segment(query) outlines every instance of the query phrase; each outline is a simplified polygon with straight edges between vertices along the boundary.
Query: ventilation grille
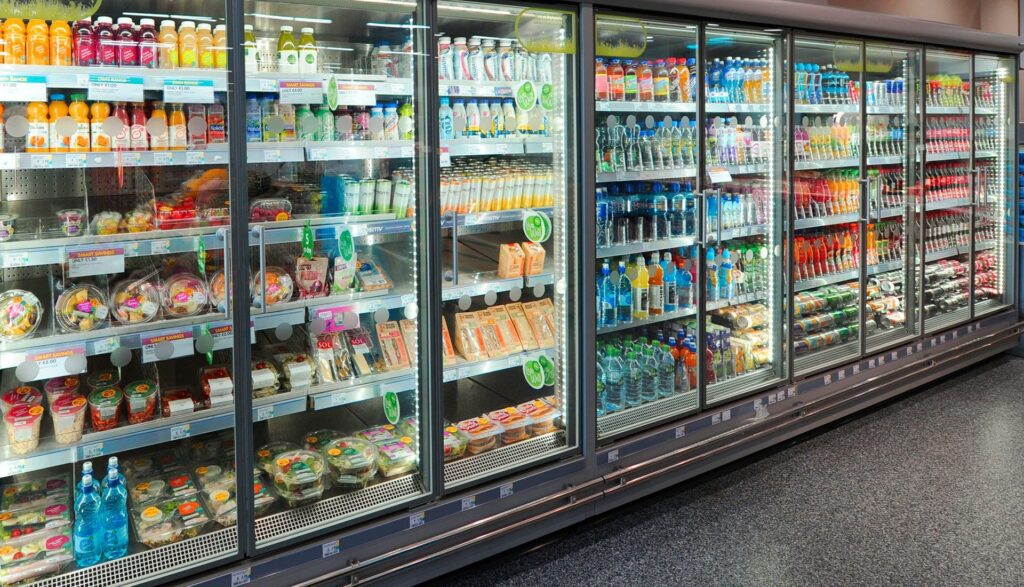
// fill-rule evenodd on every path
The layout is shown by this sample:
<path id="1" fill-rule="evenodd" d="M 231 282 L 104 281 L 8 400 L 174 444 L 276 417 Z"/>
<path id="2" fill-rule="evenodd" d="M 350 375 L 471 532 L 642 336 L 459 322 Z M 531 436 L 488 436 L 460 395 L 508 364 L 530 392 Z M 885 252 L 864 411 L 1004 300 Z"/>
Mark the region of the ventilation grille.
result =
<path id="1" fill-rule="evenodd" d="M 529 462 L 566 446 L 565 432 L 561 430 L 510 445 L 504 446 L 476 456 L 462 459 L 445 464 L 444 471 L 445 488 L 449 488 L 466 483 L 476 478 L 504 469 Z"/>
<path id="2" fill-rule="evenodd" d="M 698 407 L 698 399 L 696 391 L 683 393 L 601 416 L 597 420 L 598 436 L 602 438 L 623 433 L 647 425 L 653 421 L 659 420 L 693 410 Z"/>

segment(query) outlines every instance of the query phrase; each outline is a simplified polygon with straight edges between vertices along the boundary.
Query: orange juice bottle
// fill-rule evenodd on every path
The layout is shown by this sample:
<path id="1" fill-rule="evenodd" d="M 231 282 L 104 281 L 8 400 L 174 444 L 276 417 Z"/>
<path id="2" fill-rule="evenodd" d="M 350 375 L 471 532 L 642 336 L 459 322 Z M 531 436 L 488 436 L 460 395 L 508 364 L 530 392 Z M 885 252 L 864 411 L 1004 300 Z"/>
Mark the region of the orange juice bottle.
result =
<path id="1" fill-rule="evenodd" d="M 26 137 L 26 152 L 31 152 L 36 153 L 49 151 L 49 123 L 48 119 L 49 111 L 48 105 L 44 102 L 32 102 L 27 105 L 26 112 L 28 123 L 28 129 Z"/>
<path id="2" fill-rule="evenodd" d="M 51 152 L 68 152 L 70 148 L 72 132 L 69 132 L 68 124 L 66 120 L 69 116 L 69 109 L 66 103 L 64 94 L 54 94 L 50 96 L 51 101 L 49 107 L 49 143 Z"/>
<path id="3" fill-rule="evenodd" d="M 218 25 L 214 27 L 213 34 L 214 47 L 215 69 L 227 69 L 228 56 L 227 49 L 228 42 L 227 39 L 226 25 Z"/>
<path id="4" fill-rule="evenodd" d="M 37 19 L 33 19 L 28 21 L 26 33 L 26 41 L 27 63 L 31 65 L 49 65 L 49 54 L 50 50 L 49 35 L 49 28 L 44 20 Z"/>
<path id="5" fill-rule="evenodd" d="M 72 34 L 71 27 L 67 21 L 54 20 L 51 25 L 49 31 L 49 60 L 51 65 L 60 66 L 69 66 L 73 65 L 73 57 Z"/>
<path id="6" fill-rule="evenodd" d="M 191 21 L 183 21 L 178 32 L 179 60 L 181 68 L 194 68 L 198 67 L 198 42 L 195 22 Z"/>
<path id="7" fill-rule="evenodd" d="M 68 115 L 74 120 L 76 127 L 75 133 L 72 135 L 70 143 L 69 150 L 73 152 L 86 152 L 90 150 L 90 120 L 89 107 L 85 101 L 85 94 L 79 93 L 71 94 L 71 102 L 68 107 Z"/>
<path id="8" fill-rule="evenodd" d="M 110 135 L 104 131 L 103 126 L 105 122 L 110 115 L 111 110 L 109 104 L 102 102 L 94 102 L 90 108 L 91 120 L 91 130 L 92 150 L 103 152 L 110 151 L 112 141 Z"/>
<path id="9" fill-rule="evenodd" d="M 169 146 L 170 150 L 186 150 L 188 143 L 188 138 L 186 117 L 181 104 L 174 104 L 171 108 L 171 112 L 169 118 Z"/>
<path id="10" fill-rule="evenodd" d="M 8 19 L 3 26 L 3 31 L 5 51 L 4 56 L 4 64 L 22 65 L 26 63 L 26 36 L 25 22 L 20 19 Z"/>
<path id="11" fill-rule="evenodd" d="M 150 120 L 147 126 L 150 137 L 150 149 L 156 151 L 165 151 L 169 148 L 168 125 L 168 121 L 163 102 L 155 101 L 150 114 Z"/>
<path id="12" fill-rule="evenodd" d="M 198 59 L 199 67 L 205 69 L 210 69 L 215 68 L 214 42 L 211 30 L 211 25 L 208 23 L 199 23 L 196 34 L 198 50 Z"/>
<path id="13" fill-rule="evenodd" d="M 158 67 L 164 69 L 177 69 L 179 66 L 179 58 L 178 37 L 173 20 L 162 20 L 158 34 Z"/>

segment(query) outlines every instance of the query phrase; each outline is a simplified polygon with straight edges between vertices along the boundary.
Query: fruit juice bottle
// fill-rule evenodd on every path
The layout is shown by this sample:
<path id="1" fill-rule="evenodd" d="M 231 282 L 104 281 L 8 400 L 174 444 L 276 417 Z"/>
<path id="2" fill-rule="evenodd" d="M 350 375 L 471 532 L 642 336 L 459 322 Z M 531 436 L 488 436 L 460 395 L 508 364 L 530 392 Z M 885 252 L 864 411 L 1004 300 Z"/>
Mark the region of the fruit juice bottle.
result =
<path id="1" fill-rule="evenodd" d="M 221 144 L 227 142 L 226 121 L 224 106 L 218 103 L 213 103 L 208 107 L 207 118 L 207 136 L 209 144 Z"/>
<path id="2" fill-rule="evenodd" d="M 130 136 L 131 122 L 127 107 L 125 102 L 116 102 L 112 114 L 120 123 L 118 134 L 113 137 L 111 142 L 113 150 L 118 151 L 128 151 L 131 147 L 131 141 Z"/>
<path id="3" fill-rule="evenodd" d="M 194 68 L 198 67 L 198 40 L 195 22 L 191 21 L 182 22 L 177 35 L 179 64 L 181 68 Z M 174 137 L 172 133 L 172 143 Z"/>
<path id="4" fill-rule="evenodd" d="M 79 93 L 71 94 L 71 102 L 68 107 L 68 115 L 74 120 L 76 127 L 75 133 L 72 135 L 70 143 L 69 150 L 73 152 L 86 152 L 90 150 L 90 124 L 89 107 L 85 101 L 85 94 Z"/>
<path id="5" fill-rule="evenodd" d="M 624 101 L 624 72 L 620 59 L 613 59 L 608 70 L 609 94 L 610 100 L 617 101 Z"/>
<path id="6" fill-rule="evenodd" d="M 138 64 L 143 67 L 152 69 L 158 67 L 158 46 L 157 33 L 154 20 L 149 18 L 142 18 L 140 21 L 140 27 L 138 33 Z"/>
<path id="7" fill-rule="evenodd" d="M 624 101 L 638 101 L 638 82 L 637 69 L 632 60 L 626 60 L 623 74 L 624 84 Z"/>
<path id="8" fill-rule="evenodd" d="M 169 116 L 169 144 L 170 150 L 185 150 L 188 145 L 188 135 L 185 114 L 181 104 L 174 104 L 171 108 L 171 112 Z"/>
<path id="9" fill-rule="evenodd" d="M 68 152 L 71 144 L 71 135 L 59 133 L 58 129 L 68 130 L 64 126 L 65 123 L 58 123 L 70 114 L 63 94 L 54 94 L 50 96 L 49 115 L 49 143 L 51 152 Z"/>
<path id="10" fill-rule="evenodd" d="M 4 45 L 5 49 L 4 56 L 4 64 L 18 65 L 22 65 L 26 63 L 26 33 L 25 22 L 20 19 L 9 19 L 4 22 L 3 27 Z"/>
<path id="11" fill-rule="evenodd" d="M 196 36 L 198 51 L 198 59 L 199 67 L 203 69 L 213 69 L 215 65 L 214 45 L 211 26 L 209 23 L 200 23 L 197 28 Z"/>
<path id="12" fill-rule="evenodd" d="M 285 25 L 280 28 L 280 34 L 277 47 L 277 53 L 278 71 L 282 73 L 298 73 L 298 53 L 296 44 L 292 33 L 293 29 L 290 25 Z"/>
<path id="13" fill-rule="evenodd" d="M 227 46 L 228 42 L 227 38 L 226 25 L 216 25 L 213 30 L 214 52 L 214 67 L 217 69 L 227 69 L 228 57 Z"/>
<path id="14" fill-rule="evenodd" d="M 115 35 L 117 54 L 117 64 L 121 66 L 137 66 L 139 63 L 138 40 L 132 19 L 128 17 L 118 17 Z"/>
<path id="15" fill-rule="evenodd" d="M 49 28 L 44 20 L 37 19 L 33 19 L 28 21 L 26 29 L 26 62 L 30 65 L 49 65 Z"/>
<path id="16" fill-rule="evenodd" d="M 72 41 L 72 32 L 68 21 L 54 20 L 50 26 L 49 31 L 49 60 L 51 65 L 58 66 L 70 66 L 74 64 Z"/>
<path id="17" fill-rule="evenodd" d="M 208 141 L 207 136 L 207 131 L 206 108 L 201 104 L 190 104 L 188 107 L 188 122 L 187 126 L 188 136 L 188 150 L 200 150 L 205 149 Z"/>
<path id="18" fill-rule="evenodd" d="M 96 64 L 98 49 L 91 18 L 87 18 L 75 22 L 73 29 L 73 52 L 74 64 L 78 66 L 91 66 Z"/>
<path id="19" fill-rule="evenodd" d="M 150 121 L 147 127 L 150 137 L 150 149 L 156 151 L 166 151 L 169 147 L 169 135 L 167 115 L 164 106 L 164 102 L 157 101 L 152 103 L 152 108 L 150 114 Z"/>
<path id="20" fill-rule="evenodd" d="M 609 87 L 608 70 L 602 58 L 595 59 L 595 99 L 599 101 L 605 101 L 609 100 Z"/>
<path id="21" fill-rule="evenodd" d="M 171 20 L 161 20 L 160 29 L 157 36 L 158 46 L 158 67 L 162 69 L 176 69 L 180 66 L 179 55 L 178 35 L 175 29 L 175 23 Z"/>
<path id="22" fill-rule="evenodd" d="M 640 102 L 651 102 L 654 98 L 654 87 L 653 72 L 651 66 L 650 61 L 642 61 L 637 68 L 637 83 L 638 97 Z"/>
<path id="23" fill-rule="evenodd" d="M 44 102 L 32 102 L 27 105 L 26 111 L 26 115 L 28 122 L 28 128 L 26 137 L 25 148 L 26 152 L 34 153 L 45 152 L 49 152 L 49 120 L 48 122 L 49 110 L 48 105 Z"/>
<path id="24" fill-rule="evenodd" d="M 94 29 L 98 48 L 97 59 L 97 64 L 104 66 L 117 66 L 117 48 L 112 18 L 108 17 L 98 17 Z"/>
<path id="25" fill-rule="evenodd" d="M 244 52 L 244 62 L 247 72 L 259 72 L 259 66 L 258 48 L 254 34 L 254 26 L 248 24 L 244 26 L 244 40 L 243 44 Z"/>
<path id="26" fill-rule="evenodd" d="M 657 59 L 653 71 L 653 95 L 655 101 L 666 102 L 669 100 L 669 74 L 664 59 Z"/>
<path id="27" fill-rule="evenodd" d="M 130 149 L 134 151 L 145 151 L 149 149 L 149 143 L 147 129 L 147 121 L 144 103 L 134 103 L 131 108 L 130 115 Z"/>
<path id="28" fill-rule="evenodd" d="M 103 102 L 95 102 L 90 106 L 91 122 L 91 133 L 92 151 L 106 152 L 111 150 L 111 138 L 102 127 L 110 114 L 110 105 Z"/>
<path id="29" fill-rule="evenodd" d="M 298 45 L 298 70 L 302 73 L 312 73 L 314 74 L 318 72 L 318 57 L 316 45 L 313 35 L 314 29 L 310 27 L 305 27 L 301 29 L 301 34 Z"/>

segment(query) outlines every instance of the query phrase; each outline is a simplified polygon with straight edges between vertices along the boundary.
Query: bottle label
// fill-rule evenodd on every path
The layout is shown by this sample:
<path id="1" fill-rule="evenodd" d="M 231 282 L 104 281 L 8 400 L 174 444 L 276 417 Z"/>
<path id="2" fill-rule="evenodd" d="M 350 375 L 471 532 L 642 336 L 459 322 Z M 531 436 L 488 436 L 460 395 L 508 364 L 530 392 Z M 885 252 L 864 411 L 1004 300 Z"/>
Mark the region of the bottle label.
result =
<path id="1" fill-rule="evenodd" d="M 157 53 L 155 44 L 148 42 L 140 45 L 139 60 L 140 65 L 144 67 L 151 68 L 156 67 L 157 63 Z"/>
<path id="2" fill-rule="evenodd" d="M 185 48 L 180 53 L 180 63 L 183 68 L 195 67 L 197 63 L 197 59 L 196 50 L 193 48 Z"/>
<path id="3" fill-rule="evenodd" d="M 301 51 L 300 50 L 299 58 L 301 66 L 304 71 L 316 73 L 317 69 L 317 51 L 314 49 L 306 49 Z"/>
<path id="4" fill-rule="evenodd" d="M 209 69 L 214 67 L 215 61 L 213 52 L 211 48 L 204 48 L 200 53 L 200 67 L 202 68 Z"/>
<path id="5" fill-rule="evenodd" d="M 138 63 L 138 47 L 134 42 L 130 41 L 120 41 L 124 44 L 118 46 L 118 63 L 121 65 L 134 65 Z"/>
<path id="6" fill-rule="evenodd" d="M 46 122 L 30 122 L 28 125 L 27 144 L 29 148 L 38 149 L 45 149 L 49 148 L 49 124 Z"/>
<path id="7" fill-rule="evenodd" d="M 111 149 L 111 143 L 110 136 L 103 131 L 102 128 L 103 120 L 97 121 L 92 122 L 92 146 L 94 150 L 101 150 L 105 151 Z"/>
<path id="8" fill-rule="evenodd" d="M 96 55 L 95 47 L 91 38 L 81 39 L 83 38 L 77 38 L 77 42 L 75 45 L 75 52 L 77 65 L 93 65 Z"/>
<path id="9" fill-rule="evenodd" d="M 172 147 L 185 147 L 187 144 L 187 129 L 185 124 L 175 124 L 170 127 L 171 134 L 170 135 L 170 143 Z"/>
<path id="10" fill-rule="evenodd" d="M 117 61 L 117 56 L 116 45 L 111 40 L 101 40 L 100 43 L 99 58 L 99 62 L 104 65 L 114 65 Z"/>
<path id="11" fill-rule="evenodd" d="M 142 124 L 132 124 L 130 131 L 130 140 L 131 148 L 135 150 L 145 150 L 148 146 L 146 127 Z"/>
<path id="12" fill-rule="evenodd" d="M 71 147 L 75 150 L 88 150 L 90 147 L 90 124 L 87 122 L 78 122 L 76 125 L 76 131 L 71 140 Z"/>

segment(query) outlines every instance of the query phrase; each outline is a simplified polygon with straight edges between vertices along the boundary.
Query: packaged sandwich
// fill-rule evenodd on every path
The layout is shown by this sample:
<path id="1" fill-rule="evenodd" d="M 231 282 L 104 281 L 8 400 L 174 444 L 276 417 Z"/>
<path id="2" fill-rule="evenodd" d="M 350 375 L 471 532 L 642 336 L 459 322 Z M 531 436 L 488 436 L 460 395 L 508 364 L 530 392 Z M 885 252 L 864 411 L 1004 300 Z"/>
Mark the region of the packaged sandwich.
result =
<path id="1" fill-rule="evenodd" d="M 536 399 L 519 405 L 517 408 L 520 412 L 530 418 L 531 422 L 526 431 L 532 436 L 536 436 L 552 432 L 557 431 L 556 420 L 562 413 L 550 404 L 540 399 Z"/>
<path id="2" fill-rule="evenodd" d="M 410 358 L 410 363 L 416 362 L 416 356 L 418 345 L 417 341 L 418 329 L 416 322 L 406 319 L 402 319 L 399 323 L 405 345 L 406 351 Z"/>
<path id="3" fill-rule="evenodd" d="M 299 299 L 305 299 L 325 296 L 327 292 L 326 286 L 329 261 L 326 257 L 314 256 L 311 260 L 301 256 L 296 259 L 295 279 L 299 294 Z"/>
<path id="4" fill-rule="evenodd" d="M 499 247 L 498 278 L 515 278 L 523 276 L 525 257 L 523 250 L 518 243 L 500 244 Z"/>
<path id="5" fill-rule="evenodd" d="M 274 355 L 275 360 L 280 365 L 291 390 L 301 389 L 310 387 L 313 383 L 313 379 L 315 368 L 311 359 L 307 355 L 299 353 L 282 353 Z"/>
<path id="6" fill-rule="evenodd" d="M 415 470 L 417 461 L 415 453 L 404 440 L 412 441 L 408 437 L 398 440 L 375 444 L 378 451 L 378 470 L 383 477 L 393 477 Z"/>
<path id="7" fill-rule="evenodd" d="M 357 376 L 367 376 L 380 372 L 382 365 L 370 333 L 366 328 L 355 328 L 344 332 Z"/>
<path id="8" fill-rule="evenodd" d="M 520 303 L 510 303 L 503 306 L 507 312 L 522 345 L 523 350 L 534 350 L 539 348 L 537 338 L 524 309 L 524 304 Z"/>
<path id="9" fill-rule="evenodd" d="M 474 312 L 460 312 L 455 314 L 455 347 L 463 358 L 469 361 L 477 361 L 486 358 L 486 350 L 481 336 L 479 323 Z"/>
<path id="10" fill-rule="evenodd" d="M 496 324 L 491 318 L 491 313 L 487 310 L 482 310 L 475 313 L 479 324 L 480 337 L 489 358 L 495 359 L 504 357 L 508 355 L 508 348 Z"/>
<path id="11" fill-rule="evenodd" d="M 277 368 L 272 361 L 258 358 L 254 358 L 251 363 L 251 373 L 253 393 L 253 398 L 259 398 L 271 396 L 276 394 L 280 388 L 280 374 Z"/>
<path id="12" fill-rule="evenodd" d="M 456 356 L 446 319 L 443 315 L 441 319 L 442 335 L 443 365 L 453 365 L 456 361 Z"/>
<path id="13" fill-rule="evenodd" d="M 488 309 L 489 320 L 495 325 L 505 345 L 506 350 L 510 354 L 522 352 L 524 348 L 505 306 L 497 305 Z"/>
<path id="14" fill-rule="evenodd" d="M 487 414 L 487 418 L 491 421 L 499 425 L 504 429 L 500 436 L 502 445 L 512 444 L 529 438 L 528 427 L 533 421 L 513 406 L 508 408 L 493 411 Z"/>
<path id="15" fill-rule="evenodd" d="M 524 253 L 524 263 L 523 274 L 527 276 L 536 275 L 543 273 L 546 252 L 543 246 L 537 243 L 527 241 L 520 244 Z"/>
<path id="16" fill-rule="evenodd" d="M 382 355 L 386 369 L 390 371 L 410 368 L 410 360 L 399 325 L 395 320 L 377 324 L 376 329 Z"/>
<path id="17" fill-rule="evenodd" d="M 373 260 L 362 259 L 357 264 L 356 278 L 360 291 L 381 291 L 390 289 L 393 285 L 393 283 Z"/>
<path id="18" fill-rule="evenodd" d="M 351 353 L 343 336 L 334 332 L 331 337 L 333 352 L 334 367 L 339 380 L 351 379 L 354 375 Z"/>
<path id="19" fill-rule="evenodd" d="M 319 383 L 322 384 L 337 382 L 338 378 L 335 368 L 335 358 L 333 346 L 334 337 L 330 334 L 322 334 L 313 338 L 311 355 Z"/>
<path id="20" fill-rule="evenodd" d="M 470 455 L 482 454 L 498 446 L 498 437 L 504 430 L 501 426 L 493 422 L 486 417 L 482 416 L 461 421 L 457 425 L 457 430 L 468 438 L 467 451 Z"/>
<path id="21" fill-rule="evenodd" d="M 545 314 L 544 305 L 538 301 L 536 302 L 528 302 L 523 304 L 523 310 L 540 348 L 549 348 L 555 345 L 554 332 L 551 327 Z"/>

